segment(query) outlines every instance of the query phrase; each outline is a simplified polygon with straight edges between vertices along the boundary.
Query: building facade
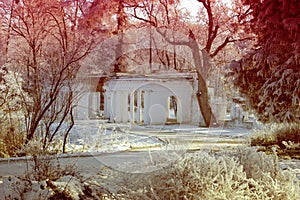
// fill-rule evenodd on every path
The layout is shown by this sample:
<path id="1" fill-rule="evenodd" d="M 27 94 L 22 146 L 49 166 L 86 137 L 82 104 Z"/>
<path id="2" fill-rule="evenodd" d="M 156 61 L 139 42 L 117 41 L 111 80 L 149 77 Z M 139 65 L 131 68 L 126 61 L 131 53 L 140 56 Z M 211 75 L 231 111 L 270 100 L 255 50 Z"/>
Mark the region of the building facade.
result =
<path id="1" fill-rule="evenodd" d="M 119 74 L 113 77 L 90 77 L 89 91 L 82 96 L 77 105 L 75 112 L 75 118 L 79 120 L 88 119 L 94 119 L 103 118 L 115 123 L 127 123 L 147 125 L 162 125 L 168 123 L 193 124 L 196 125 L 203 124 L 203 120 L 200 112 L 196 96 L 197 86 L 197 81 L 196 74 L 190 73 L 157 73 L 159 74 L 142 75 Z"/>

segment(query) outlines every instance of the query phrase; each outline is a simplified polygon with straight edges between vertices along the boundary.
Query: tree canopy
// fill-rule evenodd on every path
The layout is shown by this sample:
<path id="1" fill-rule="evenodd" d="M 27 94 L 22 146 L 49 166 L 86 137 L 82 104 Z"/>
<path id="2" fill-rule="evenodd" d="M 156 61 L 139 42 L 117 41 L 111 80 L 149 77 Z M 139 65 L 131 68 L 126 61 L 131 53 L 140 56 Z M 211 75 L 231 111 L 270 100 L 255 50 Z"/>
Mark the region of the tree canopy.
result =
<path id="1" fill-rule="evenodd" d="M 255 36 L 257 45 L 240 61 L 236 63 L 235 84 L 243 95 L 248 97 L 251 108 L 257 112 L 263 121 L 294 121 L 299 119 L 299 36 L 299 0 L 233 0 L 229 6 L 225 1 L 209 0 L 193 0 L 195 4 L 199 5 L 198 16 L 191 16 L 187 10 L 182 9 L 182 1 L 178 0 L 115 0 L 111 1 L 93 0 L 59 0 L 55 1 L 45 0 L 0 0 L 1 27 L 0 32 L 0 51 L 4 56 L 0 58 L 0 65 L 7 67 L 9 72 L 18 72 L 23 81 L 21 87 L 30 97 L 33 101 L 24 105 L 26 134 L 26 143 L 33 139 L 38 133 L 43 136 L 44 147 L 52 141 L 60 126 L 70 121 L 69 128 L 73 126 L 74 122 L 72 113 L 74 98 L 74 84 L 78 71 L 85 67 L 89 73 L 94 70 L 89 70 L 85 61 L 89 56 L 97 69 L 105 66 L 106 60 L 110 65 L 106 68 L 113 68 L 113 72 L 129 72 L 131 65 L 148 67 L 150 72 L 157 70 L 197 71 L 198 81 L 197 96 L 200 110 L 207 126 L 213 121 L 214 116 L 210 108 L 208 92 L 207 88 L 212 86 L 212 81 L 208 80 L 216 67 L 212 67 L 209 57 L 217 61 L 217 66 L 221 66 L 234 57 L 241 56 L 236 54 L 240 49 L 245 50 L 249 39 Z M 146 48 L 136 48 L 138 42 L 150 45 Z M 94 49 L 100 42 L 102 48 Z M 126 34 L 134 31 L 139 37 L 133 34 Z M 67 129 L 65 139 L 71 129 Z M 142 27 L 148 31 L 140 32 Z M 38 128 L 45 127 L 45 131 Z M 250 19 L 250 25 L 246 25 Z M 140 72 L 145 73 L 145 69 Z"/>
<path id="2" fill-rule="evenodd" d="M 82 20 L 85 10 L 89 5 L 83 1 L 59 1 L 37 0 L 26 0 L 18 1 L 14 0 L 6 1 L 0 0 L 0 5 L 1 27 L 0 34 L 4 36 L 0 41 L 6 47 L 1 49 L 4 55 L 1 61 L 1 68 L 5 67 L 8 72 L 21 75 L 23 82 L 18 81 L 19 86 L 31 97 L 32 102 L 28 103 L 26 101 L 22 102 L 23 113 L 24 117 L 23 126 L 26 130 L 25 138 L 23 141 L 27 144 L 36 136 L 41 139 L 44 149 L 54 139 L 57 134 L 61 132 L 60 128 L 67 123 L 69 128 L 65 130 L 64 139 L 64 143 L 74 122 L 73 117 L 73 100 L 76 95 L 74 92 L 76 74 L 80 67 L 79 61 L 89 53 L 94 44 L 94 37 L 90 30 L 85 30 L 83 26 Z"/>
<path id="3" fill-rule="evenodd" d="M 245 55 L 242 59 L 237 62 L 233 62 L 231 66 L 234 71 L 234 83 L 242 94 L 247 98 L 249 107 L 254 111 L 262 122 L 289 122 L 294 121 L 299 122 L 300 116 L 300 72 L 299 68 L 300 58 L 300 0 L 243 0 L 244 5 L 248 7 L 252 17 L 250 23 L 249 28 L 256 37 L 255 45 L 252 50 Z"/>

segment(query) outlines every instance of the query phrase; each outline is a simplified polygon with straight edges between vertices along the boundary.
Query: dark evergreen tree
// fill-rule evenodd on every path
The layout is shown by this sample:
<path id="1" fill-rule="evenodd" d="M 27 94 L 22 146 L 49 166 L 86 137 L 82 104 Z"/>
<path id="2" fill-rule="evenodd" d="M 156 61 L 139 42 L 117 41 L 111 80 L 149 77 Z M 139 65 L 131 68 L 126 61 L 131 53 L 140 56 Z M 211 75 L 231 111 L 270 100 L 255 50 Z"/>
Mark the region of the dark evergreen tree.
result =
<path id="1" fill-rule="evenodd" d="M 300 0 L 243 0 L 244 5 L 249 7 L 252 15 L 252 19 L 249 25 L 251 30 L 256 36 L 256 44 L 251 52 L 247 54 L 238 62 L 233 62 L 232 67 L 234 70 L 234 83 L 238 88 L 242 95 L 246 97 L 250 108 L 255 111 L 260 120 L 264 122 L 299 122 L 300 116 L 300 47 Z"/>

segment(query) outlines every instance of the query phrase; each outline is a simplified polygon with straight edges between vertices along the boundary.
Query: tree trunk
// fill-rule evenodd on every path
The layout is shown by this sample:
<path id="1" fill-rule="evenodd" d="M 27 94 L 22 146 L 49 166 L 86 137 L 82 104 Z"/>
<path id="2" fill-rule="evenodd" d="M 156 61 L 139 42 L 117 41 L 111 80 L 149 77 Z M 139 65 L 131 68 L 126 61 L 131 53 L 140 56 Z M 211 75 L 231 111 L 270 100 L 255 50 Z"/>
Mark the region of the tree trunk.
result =
<path id="1" fill-rule="evenodd" d="M 70 117 L 71 123 L 69 127 L 65 133 L 64 135 L 63 142 L 63 153 L 66 153 L 66 148 L 67 140 L 71 130 L 73 127 L 75 123 L 74 121 L 73 110 L 73 106 L 71 106 L 71 109 L 69 115 L 70 113 Z"/>
<path id="2" fill-rule="evenodd" d="M 196 95 L 200 111 L 203 117 L 206 127 L 208 127 L 211 125 L 217 125 L 217 121 L 212 111 L 211 107 L 209 103 L 209 97 L 206 82 L 205 80 L 199 72 L 197 70 L 198 84 L 198 89 Z"/>
<path id="3" fill-rule="evenodd" d="M 212 111 L 211 107 L 209 103 L 209 96 L 206 82 L 207 70 L 207 66 L 203 66 L 208 64 L 208 62 L 206 62 L 205 58 L 201 58 L 200 54 L 200 50 L 193 33 L 190 30 L 190 33 L 189 38 L 190 38 L 188 47 L 189 46 L 191 48 L 193 57 L 194 64 L 195 66 L 197 71 L 198 85 L 197 93 L 196 94 L 199 107 L 199 109 L 203 117 L 205 124 L 206 127 L 209 127 L 211 125 L 217 125 L 217 121 Z"/>
<path id="4" fill-rule="evenodd" d="M 118 43 L 116 46 L 115 52 L 116 58 L 114 65 L 114 73 L 123 72 L 127 71 L 126 70 L 126 66 L 127 66 L 126 60 L 123 54 L 124 44 L 124 35 L 123 33 L 125 25 L 126 19 L 126 17 L 124 11 L 124 0 L 120 0 L 118 5 L 117 18 L 117 29 L 118 39 Z"/>
<path id="5" fill-rule="evenodd" d="M 202 60 L 207 58 L 201 58 L 199 46 L 198 45 L 194 35 L 192 31 L 190 29 L 189 37 L 188 35 L 189 39 L 188 41 L 174 41 L 169 39 L 166 35 L 166 31 L 163 31 L 158 28 L 157 27 L 157 32 L 161 34 L 166 40 L 168 42 L 171 44 L 176 45 L 182 45 L 187 46 L 191 49 L 193 57 L 193 61 L 197 72 L 198 83 L 198 87 L 197 92 L 196 94 L 200 112 L 201 112 L 203 118 L 205 123 L 205 126 L 208 127 L 211 125 L 217 125 L 217 121 L 212 111 L 211 107 L 209 103 L 209 97 L 206 82 L 206 76 L 208 69 L 207 69 L 209 62 L 206 61 L 208 60 Z"/>

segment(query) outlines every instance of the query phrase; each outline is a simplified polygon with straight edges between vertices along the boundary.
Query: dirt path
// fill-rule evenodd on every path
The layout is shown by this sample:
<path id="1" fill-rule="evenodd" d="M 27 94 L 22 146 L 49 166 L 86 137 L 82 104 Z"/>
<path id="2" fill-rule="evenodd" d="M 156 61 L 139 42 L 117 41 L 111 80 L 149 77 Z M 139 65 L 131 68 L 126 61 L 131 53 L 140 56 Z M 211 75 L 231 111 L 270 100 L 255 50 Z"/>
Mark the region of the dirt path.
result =
<path id="1" fill-rule="evenodd" d="M 216 128 L 210 129 L 194 127 L 182 127 L 166 129 L 158 129 L 155 127 L 139 127 L 135 129 L 132 129 L 131 134 L 142 135 L 146 135 L 152 137 L 156 137 L 163 141 L 165 145 L 148 148 L 134 148 L 129 151 L 112 153 L 91 154 L 87 153 L 81 154 L 63 155 L 57 158 L 61 165 L 72 164 L 76 165 L 79 171 L 86 173 L 96 173 L 100 168 L 104 166 L 118 170 L 126 170 L 130 172 L 153 170 L 164 166 L 156 166 L 156 164 L 164 160 L 165 165 L 175 160 L 176 156 L 180 156 L 186 152 L 202 150 L 211 151 L 231 150 L 239 146 L 249 146 L 249 139 L 250 129 L 224 129 Z M 15 159 L 0 159 L 0 177 L 21 175 L 25 173 L 26 170 L 32 166 L 31 162 L 24 158 L 19 158 Z M 300 178 L 300 160 L 279 160 L 279 166 L 285 170 L 292 170 Z M 140 169 L 128 168 L 129 165 L 134 167 L 134 163 L 145 163 L 144 168 Z"/>

